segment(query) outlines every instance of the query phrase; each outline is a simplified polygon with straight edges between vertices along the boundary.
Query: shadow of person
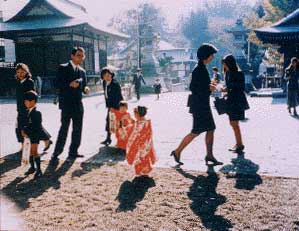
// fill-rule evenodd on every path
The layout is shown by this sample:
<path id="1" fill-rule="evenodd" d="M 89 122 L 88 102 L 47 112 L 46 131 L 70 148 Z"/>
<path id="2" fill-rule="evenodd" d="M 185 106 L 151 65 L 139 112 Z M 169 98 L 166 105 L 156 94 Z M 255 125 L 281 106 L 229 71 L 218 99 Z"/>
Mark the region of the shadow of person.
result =
<path id="1" fill-rule="evenodd" d="M 121 186 L 120 187 L 118 195 L 116 199 L 120 203 L 117 209 L 117 212 L 133 211 L 136 207 L 136 203 L 143 200 L 144 197 L 149 188 L 154 187 L 156 187 L 155 182 L 152 178 L 145 176 L 139 176 L 134 178 L 132 182 L 128 181 L 123 182 Z"/>
<path id="2" fill-rule="evenodd" d="M 30 199 L 37 198 L 50 188 L 59 189 L 60 187 L 60 183 L 59 179 L 66 174 L 66 173 L 71 167 L 74 163 L 76 159 L 67 160 L 57 169 L 59 163 L 58 161 L 50 162 L 45 171 L 42 177 L 37 180 L 33 179 L 27 182 L 21 183 L 26 177 L 18 177 L 13 181 L 4 187 L 2 191 L 5 195 L 15 202 L 19 208 L 24 210 L 28 208 Z"/>
<path id="3" fill-rule="evenodd" d="M 98 153 L 94 155 L 90 158 L 80 164 L 81 169 L 77 170 L 76 170 L 72 173 L 72 177 L 81 177 L 81 176 L 86 174 L 94 169 L 99 168 L 104 165 L 106 164 L 112 166 L 120 162 L 125 160 L 125 153 L 120 149 L 113 147 L 101 147 Z"/>
<path id="4" fill-rule="evenodd" d="M 11 154 L 4 157 L 0 159 L 0 176 L 1 176 L 5 173 L 17 168 L 17 167 L 21 166 L 22 153 L 21 152 L 18 152 Z"/>
<path id="5" fill-rule="evenodd" d="M 227 178 L 234 178 L 236 179 L 235 188 L 239 189 L 252 190 L 254 189 L 256 185 L 262 184 L 262 178 L 257 173 L 259 169 L 259 165 L 258 165 L 254 163 L 250 160 L 245 158 L 245 153 L 243 152 L 239 152 L 241 153 L 237 153 L 237 158 L 235 158 L 231 160 L 232 164 L 227 165 L 223 166 L 220 170 L 220 172 L 226 174 Z"/>
<path id="6" fill-rule="evenodd" d="M 222 216 L 215 214 L 217 207 L 226 202 L 226 197 L 216 192 L 217 185 L 219 181 L 219 178 L 215 172 L 213 166 L 209 164 L 208 169 L 208 176 L 199 175 L 201 176 L 195 176 L 186 172 L 182 169 L 177 169 L 178 172 L 185 177 L 194 180 L 187 195 L 192 201 L 190 207 L 196 216 L 197 216 L 201 219 L 202 223 L 207 229 L 215 231 L 225 231 L 230 230 L 233 226 L 231 222 Z"/>

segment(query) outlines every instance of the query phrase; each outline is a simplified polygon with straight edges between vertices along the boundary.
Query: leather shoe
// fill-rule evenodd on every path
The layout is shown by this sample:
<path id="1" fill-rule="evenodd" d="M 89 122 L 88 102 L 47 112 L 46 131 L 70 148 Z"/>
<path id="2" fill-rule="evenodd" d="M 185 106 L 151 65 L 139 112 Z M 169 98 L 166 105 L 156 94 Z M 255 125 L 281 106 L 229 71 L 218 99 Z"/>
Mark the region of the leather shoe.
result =
<path id="1" fill-rule="evenodd" d="M 69 158 L 71 159 L 82 158 L 84 157 L 84 155 L 78 154 L 69 154 L 68 157 Z"/>

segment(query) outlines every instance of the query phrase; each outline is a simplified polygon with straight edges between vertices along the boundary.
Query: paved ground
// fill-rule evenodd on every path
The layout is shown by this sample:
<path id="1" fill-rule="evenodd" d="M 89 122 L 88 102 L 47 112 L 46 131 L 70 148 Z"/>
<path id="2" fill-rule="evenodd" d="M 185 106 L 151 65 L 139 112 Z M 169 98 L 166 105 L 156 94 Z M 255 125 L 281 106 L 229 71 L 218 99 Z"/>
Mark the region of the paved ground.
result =
<path id="1" fill-rule="evenodd" d="M 234 144 L 234 138 L 226 115 L 218 116 L 216 111 L 213 112 L 217 127 L 215 135 L 215 156 L 225 163 L 224 167 L 215 169 L 224 172 L 229 172 L 248 171 L 266 175 L 292 177 L 299 177 L 299 148 L 298 144 L 299 136 L 299 120 L 289 115 L 286 109 L 285 99 L 259 98 L 248 98 L 251 108 L 245 116 L 249 119 L 241 124 L 246 148 L 245 156 L 239 156 L 236 160 L 236 155 L 226 150 Z M 159 159 L 157 166 L 162 167 L 174 167 L 174 160 L 168 155 L 178 145 L 184 135 L 190 131 L 192 119 L 186 106 L 188 93 L 165 93 L 160 100 L 156 101 L 154 95 L 143 96 L 139 103 L 134 99 L 129 102 L 130 112 L 137 105 L 146 105 L 149 109 L 148 117 L 152 119 L 154 135 L 155 148 Z M 91 158 L 99 152 L 100 143 L 105 137 L 104 129 L 106 112 L 103 96 L 84 98 L 85 109 L 84 126 L 82 144 L 80 150 L 86 157 L 79 161 L 84 161 Z M 20 147 L 15 138 L 14 130 L 16 113 L 14 101 L 6 100 L 0 100 L 1 150 L 1 157 L 9 155 L 18 151 Z M 183 152 L 182 160 L 185 164 L 183 168 L 192 170 L 207 171 L 203 160 L 205 155 L 204 136 L 202 135 Z M 43 112 L 43 124 L 53 136 L 52 141 L 56 141 L 59 125 L 60 110 L 49 100 L 42 100 L 38 107 Z M 61 158 L 66 158 L 69 141 Z M 42 158 L 49 159 L 54 147 L 52 147 L 48 154 Z"/>

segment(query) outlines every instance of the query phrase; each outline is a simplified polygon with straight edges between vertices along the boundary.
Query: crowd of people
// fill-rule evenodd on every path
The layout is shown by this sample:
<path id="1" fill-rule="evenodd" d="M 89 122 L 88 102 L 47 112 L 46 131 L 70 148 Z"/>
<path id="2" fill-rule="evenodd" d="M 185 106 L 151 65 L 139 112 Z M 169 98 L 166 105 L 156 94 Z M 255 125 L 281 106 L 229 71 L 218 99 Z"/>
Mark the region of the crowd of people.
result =
<path id="1" fill-rule="evenodd" d="M 199 47 L 197 52 L 198 64 L 193 71 L 190 86 L 191 93 L 188 98 L 188 106 L 193 118 L 192 130 L 184 137 L 179 145 L 170 154 L 178 164 L 182 166 L 181 155 L 183 150 L 197 137 L 202 133 L 205 133 L 206 153 L 205 160 L 206 164 L 220 165 L 224 164 L 217 160 L 213 151 L 215 124 L 210 104 L 210 97 L 212 92 L 216 98 L 223 96 L 223 104 L 235 137 L 236 144 L 228 150 L 235 152 L 242 152 L 245 148 L 239 122 L 245 119 L 245 111 L 249 109 L 245 91 L 245 79 L 244 74 L 238 65 L 234 56 L 229 54 L 222 59 L 224 78 L 222 78 L 217 67 L 213 67 L 213 77 L 210 78 L 206 65 L 212 62 L 218 49 L 210 44 L 204 44 Z M 148 175 L 156 161 L 156 157 L 153 144 L 151 120 L 146 119 L 147 108 L 143 106 L 137 106 L 134 110 L 134 118 L 128 111 L 129 104 L 124 101 L 120 85 L 115 78 L 115 74 L 110 68 L 106 67 L 101 70 L 101 75 L 107 111 L 106 122 L 106 138 L 101 144 L 108 146 L 112 141 L 111 137 L 113 133 L 117 140 L 116 146 L 125 154 L 128 164 L 133 165 L 137 175 Z M 82 102 L 82 93 L 88 95 L 90 91 L 86 79 L 86 71 L 80 66 L 85 58 L 85 50 L 81 47 L 76 47 L 72 50 L 70 62 L 59 66 L 55 83 L 58 94 L 59 109 L 61 110 L 61 123 L 51 161 L 57 161 L 59 156 L 64 150 L 70 124 L 72 121 L 72 129 L 71 142 L 68 153 L 68 158 L 73 159 L 83 157 L 78 151 L 81 141 L 84 112 L 84 106 Z M 16 133 L 18 141 L 23 144 L 25 138 L 30 139 L 31 145 L 29 162 L 31 168 L 24 174 L 28 175 L 35 173 L 35 178 L 41 177 L 40 158 L 38 151 L 38 145 L 41 140 L 45 143 L 44 151 L 48 150 L 52 143 L 51 136 L 42 125 L 42 114 L 35 108 L 38 98 L 29 69 L 26 64 L 21 63 L 16 66 L 16 75 L 18 82 L 16 91 L 17 101 L 17 124 Z M 296 107 L 298 103 L 298 93 L 299 63 L 297 58 L 293 58 L 290 65 L 286 70 L 285 78 L 288 82 L 288 107 L 289 113 L 293 108 L 293 113 L 297 116 Z M 140 87 L 142 82 L 146 84 L 139 68 L 133 80 L 138 101 L 140 97 Z M 158 78 L 153 86 L 158 99 L 161 92 L 161 84 Z"/>

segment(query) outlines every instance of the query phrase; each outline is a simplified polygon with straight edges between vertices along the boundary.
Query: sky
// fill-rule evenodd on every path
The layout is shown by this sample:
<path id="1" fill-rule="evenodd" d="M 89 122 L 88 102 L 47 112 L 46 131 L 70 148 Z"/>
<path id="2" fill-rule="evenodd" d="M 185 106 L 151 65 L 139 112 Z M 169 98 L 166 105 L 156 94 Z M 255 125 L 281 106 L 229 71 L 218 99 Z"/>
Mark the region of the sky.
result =
<path id="1" fill-rule="evenodd" d="M 107 24 L 112 17 L 123 11 L 127 9 L 137 8 L 138 4 L 146 2 L 152 2 L 157 7 L 161 8 L 162 12 L 165 16 L 168 22 L 171 26 L 175 26 L 178 22 L 179 17 L 180 15 L 190 11 L 192 9 L 197 9 L 200 5 L 201 0 L 72 0 L 75 2 L 79 3 L 87 8 L 88 12 L 93 16 L 98 18 L 103 24 Z M 0 7 L 4 12 L 5 17 L 11 17 L 21 9 L 29 0 L 0 0 Z M 247 0 L 252 4 L 257 0 Z"/>

